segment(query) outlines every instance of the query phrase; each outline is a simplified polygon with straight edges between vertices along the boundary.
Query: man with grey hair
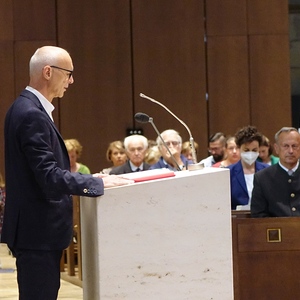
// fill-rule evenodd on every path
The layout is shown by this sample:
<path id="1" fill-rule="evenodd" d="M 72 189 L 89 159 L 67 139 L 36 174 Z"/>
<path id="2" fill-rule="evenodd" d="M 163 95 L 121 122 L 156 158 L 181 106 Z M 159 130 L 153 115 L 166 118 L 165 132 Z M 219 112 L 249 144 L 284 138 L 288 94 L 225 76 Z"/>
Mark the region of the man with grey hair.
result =
<path id="1" fill-rule="evenodd" d="M 110 174 L 114 174 L 116 175 L 134 172 L 148 170 L 150 165 L 144 162 L 145 155 L 148 148 L 148 142 L 147 138 L 141 135 L 132 135 L 124 138 L 124 143 L 125 151 L 128 157 L 128 159 L 123 165 L 116 167 L 111 170 Z"/>
<path id="2" fill-rule="evenodd" d="M 300 216 L 300 170 L 299 166 L 300 148 L 300 136 L 297 129 L 292 127 L 282 127 L 275 135 L 275 141 L 274 148 L 279 157 L 279 162 L 254 174 L 254 185 L 251 203 L 251 215 L 254 217 L 277 217 Z"/>
<path id="3" fill-rule="evenodd" d="M 185 156 L 181 154 L 182 146 L 182 139 L 178 132 L 172 129 L 169 129 L 162 132 L 161 135 L 172 155 L 172 157 L 168 150 L 165 146 L 160 137 L 158 136 L 156 140 L 157 144 L 162 155 L 157 163 L 156 163 L 149 168 L 152 169 L 167 168 L 174 171 L 178 171 L 178 167 L 181 171 L 186 168 L 186 164 L 192 163 L 193 162 L 188 160 Z"/>

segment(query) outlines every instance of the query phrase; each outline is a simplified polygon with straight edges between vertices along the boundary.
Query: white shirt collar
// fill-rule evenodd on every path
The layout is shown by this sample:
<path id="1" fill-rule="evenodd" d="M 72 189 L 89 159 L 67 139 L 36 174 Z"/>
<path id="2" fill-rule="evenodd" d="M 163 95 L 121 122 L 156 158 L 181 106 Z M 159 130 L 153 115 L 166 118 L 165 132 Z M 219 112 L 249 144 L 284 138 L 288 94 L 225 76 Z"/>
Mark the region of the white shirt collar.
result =
<path id="1" fill-rule="evenodd" d="M 294 172 L 298 169 L 299 163 L 299 159 L 295 167 L 292 169 L 290 169 Z M 290 170 L 288 169 L 281 164 L 280 161 L 278 162 L 281 167 L 282 168 L 287 172 Z"/>
<path id="2" fill-rule="evenodd" d="M 143 163 L 139 166 L 135 166 L 129 159 L 129 163 L 132 171 L 134 172 L 139 168 L 141 172 L 143 169 Z"/>
<path id="3" fill-rule="evenodd" d="M 47 100 L 40 92 L 33 88 L 29 86 L 27 86 L 26 89 L 27 90 L 31 92 L 35 95 L 36 95 L 43 107 L 44 108 L 51 119 L 53 122 L 52 112 L 55 108 L 52 104 L 52 103 Z"/>

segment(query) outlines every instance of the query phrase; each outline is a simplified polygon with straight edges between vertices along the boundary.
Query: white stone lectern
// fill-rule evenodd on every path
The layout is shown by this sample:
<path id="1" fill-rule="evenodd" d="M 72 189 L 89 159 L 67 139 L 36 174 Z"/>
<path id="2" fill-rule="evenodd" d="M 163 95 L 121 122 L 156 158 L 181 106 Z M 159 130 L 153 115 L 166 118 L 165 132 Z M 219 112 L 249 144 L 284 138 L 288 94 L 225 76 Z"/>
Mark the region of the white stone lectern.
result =
<path id="1" fill-rule="evenodd" d="M 127 299 L 132 300 L 233 300 L 232 244 L 231 233 L 231 215 L 229 170 L 220 168 L 206 168 L 199 171 L 187 171 L 177 172 L 175 177 L 149 181 L 105 190 L 105 195 L 97 198 L 81 197 L 81 205 L 83 292 L 85 300 Z"/>

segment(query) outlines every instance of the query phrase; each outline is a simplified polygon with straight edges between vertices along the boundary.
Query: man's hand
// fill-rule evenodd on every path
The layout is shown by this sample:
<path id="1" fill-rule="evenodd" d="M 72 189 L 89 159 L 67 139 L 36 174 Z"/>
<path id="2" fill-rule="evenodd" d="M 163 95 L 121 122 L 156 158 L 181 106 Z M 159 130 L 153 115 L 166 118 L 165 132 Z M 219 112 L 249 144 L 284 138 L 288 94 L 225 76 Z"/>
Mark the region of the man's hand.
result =
<path id="1" fill-rule="evenodd" d="M 132 184 L 134 183 L 134 180 L 127 179 L 117 175 L 110 175 L 97 173 L 92 175 L 95 177 L 102 178 L 104 185 L 105 188 L 107 188 Z"/>

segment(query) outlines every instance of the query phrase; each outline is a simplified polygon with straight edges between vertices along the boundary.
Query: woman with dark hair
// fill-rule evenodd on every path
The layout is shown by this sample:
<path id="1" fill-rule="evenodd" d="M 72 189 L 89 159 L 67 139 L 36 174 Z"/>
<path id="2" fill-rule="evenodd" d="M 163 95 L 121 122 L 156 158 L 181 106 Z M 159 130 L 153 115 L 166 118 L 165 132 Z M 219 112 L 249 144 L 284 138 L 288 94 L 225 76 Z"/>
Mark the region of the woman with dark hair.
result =
<path id="1" fill-rule="evenodd" d="M 258 157 L 259 153 L 259 148 L 262 142 L 262 135 L 258 131 L 256 127 L 252 126 L 246 126 L 237 131 L 235 135 L 236 141 L 237 146 L 240 150 L 241 159 L 236 163 L 228 167 L 230 170 L 231 198 L 231 206 L 233 210 L 250 210 L 250 205 L 252 193 L 253 185 L 254 174 L 262 169 L 263 169 L 269 166 L 267 165 L 256 161 Z"/>
<path id="2" fill-rule="evenodd" d="M 266 136 L 262 136 L 262 142 L 260 147 L 259 148 L 259 156 L 257 159 L 257 161 L 265 163 L 269 165 L 273 165 L 279 162 L 279 158 L 273 155 L 273 148 L 269 140 Z"/>

